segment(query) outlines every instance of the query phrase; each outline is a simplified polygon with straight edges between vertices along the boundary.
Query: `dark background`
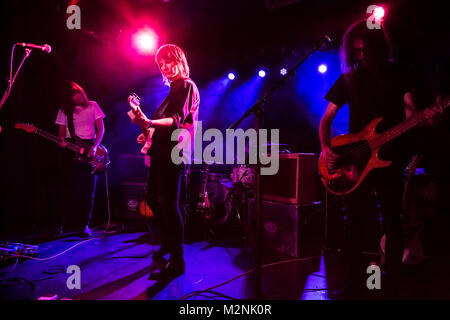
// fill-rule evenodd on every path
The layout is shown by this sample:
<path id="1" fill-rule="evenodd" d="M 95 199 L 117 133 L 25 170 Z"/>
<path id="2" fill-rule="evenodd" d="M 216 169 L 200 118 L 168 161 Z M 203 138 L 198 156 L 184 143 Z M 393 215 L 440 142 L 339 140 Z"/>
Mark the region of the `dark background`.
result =
<path id="1" fill-rule="evenodd" d="M 440 1 L 389 1 L 382 3 L 371 1 L 304 0 L 277 6 L 283 1 L 245 0 L 212 1 L 208 0 L 149 0 L 125 1 L 87 0 L 76 1 L 81 8 L 81 30 L 67 30 L 66 23 L 68 1 L 7 0 L 1 2 L 2 22 L 0 60 L 0 82 L 2 92 L 6 86 L 12 44 L 16 42 L 47 43 L 52 45 L 51 55 L 34 51 L 26 62 L 13 88 L 10 98 L 0 112 L 1 182 L 2 180 L 0 230 L 2 239 L 41 230 L 48 224 L 48 218 L 58 213 L 55 205 L 60 151 L 56 145 L 14 129 L 15 122 L 29 122 L 56 135 L 57 129 L 54 123 L 58 109 L 57 97 L 59 84 L 65 79 L 71 79 L 82 85 L 90 99 L 97 101 L 106 114 L 105 123 L 106 133 L 103 142 L 109 149 L 111 158 L 110 181 L 113 217 L 120 216 L 120 184 L 124 168 L 117 166 L 120 154 L 138 154 L 139 150 L 134 142 L 139 131 L 130 124 L 126 114 L 127 108 L 126 97 L 134 90 L 144 97 L 147 112 L 151 113 L 169 90 L 163 85 L 153 57 L 139 56 L 130 49 L 130 35 L 146 23 L 157 31 L 160 43 L 176 43 L 186 51 L 192 72 L 192 77 L 198 84 L 202 98 L 200 116 L 206 127 L 228 128 L 259 95 L 236 108 L 223 101 L 208 103 L 216 87 L 210 85 L 234 69 L 240 78 L 232 85 L 237 88 L 240 84 L 239 79 L 248 79 L 262 66 L 271 71 L 258 92 L 262 93 L 279 78 L 278 71 L 281 65 L 294 65 L 308 49 L 321 41 L 325 33 L 335 40 L 331 48 L 323 51 L 331 56 L 334 64 L 329 66 L 332 77 L 323 82 L 309 79 L 310 73 L 299 73 L 266 103 L 265 128 L 280 128 L 281 142 L 287 143 L 293 152 L 320 152 L 317 125 L 327 103 L 320 99 L 340 73 L 337 51 L 343 32 L 353 21 L 366 18 L 365 10 L 369 4 L 383 4 L 387 7 L 386 28 L 392 41 L 396 60 L 408 68 L 416 84 L 415 91 L 419 107 L 423 107 L 430 103 L 438 91 L 448 91 L 449 28 L 447 15 Z M 322 90 L 311 100 L 302 90 L 313 91 L 318 83 Z M 14 60 L 16 69 L 23 53 L 23 48 L 17 47 Z M 241 97 L 234 96 L 233 103 L 239 105 Z M 102 185 L 98 196 L 105 198 Z M 345 130 L 345 122 L 336 131 Z M 102 212 L 98 219 L 105 222 Z"/>

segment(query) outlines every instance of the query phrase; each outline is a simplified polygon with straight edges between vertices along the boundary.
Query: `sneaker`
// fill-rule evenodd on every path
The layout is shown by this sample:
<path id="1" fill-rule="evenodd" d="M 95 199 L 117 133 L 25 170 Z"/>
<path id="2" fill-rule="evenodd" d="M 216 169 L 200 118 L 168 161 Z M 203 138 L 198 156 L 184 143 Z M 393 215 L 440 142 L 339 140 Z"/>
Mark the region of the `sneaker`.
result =
<path id="1" fill-rule="evenodd" d="M 89 225 L 86 225 L 83 232 L 81 233 L 85 236 L 90 236 L 88 237 L 92 236 L 93 232 L 92 231 L 88 226 Z"/>

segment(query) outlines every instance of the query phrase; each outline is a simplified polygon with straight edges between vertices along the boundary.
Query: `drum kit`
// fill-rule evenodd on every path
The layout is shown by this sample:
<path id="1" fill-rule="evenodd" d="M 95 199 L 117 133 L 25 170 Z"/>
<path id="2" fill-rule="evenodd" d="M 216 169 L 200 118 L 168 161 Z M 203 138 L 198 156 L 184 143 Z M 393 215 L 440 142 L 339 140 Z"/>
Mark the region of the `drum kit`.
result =
<path id="1" fill-rule="evenodd" d="M 255 173 L 253 167 L 242 165 L 231 167 L 224 165 L 212 165 L 204 164 L 192 166 L 186 172 L 181 192 L 180 207 L 186 224 L 193 223 L 200 221 L 209 228 L 216 228 L 232 221 L 237 222 L 240 226 L 245 227 L 247 223 L 247 215 L 245 203 L 248 198 L 253 196 Z"/>
<path id="2" fill-rule="evenodd" d="M 200 165 L 191 165 L 185 174 L 181 191 L 180 202 L 180 206 L 185 224 L 191 224 L 200 223 L 208 228 L 213 230 L 226 224 L 232 224 L 236 225 L 245 232 L 248 226 L 248 199 L 255 197 L 256 183 L 256 169 L 254 165 L 242 165 L 208 164 L 204 162 Z"/>

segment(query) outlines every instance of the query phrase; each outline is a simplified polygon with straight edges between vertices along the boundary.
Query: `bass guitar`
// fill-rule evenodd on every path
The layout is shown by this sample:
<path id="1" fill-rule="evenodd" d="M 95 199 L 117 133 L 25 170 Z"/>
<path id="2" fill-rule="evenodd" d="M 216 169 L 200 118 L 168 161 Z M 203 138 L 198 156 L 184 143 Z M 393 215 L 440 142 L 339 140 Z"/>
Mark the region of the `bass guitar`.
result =
<path id="1" fill-rule="evenodd" d="M 376 118 L 369 123 L 364 130 L 356 134 L 348 134 L 337 136 L 331 140 L 331 150 L 339 156 L 334 170 L 330 172 L 322 153 L 318 162 L 318 166 L 322 181 L 326 189 L 330 192 L 336 195 L 347 195 L 356 189 L 373 169 L 386 167 L 390 165 L 392 161 L 385 161 L 379 158 L 378 154 L 380 149 L 389 142 L 405 133 L 430 118 L 428 110 L 431 109 L 442 111 L 450 105 L 450 99 L 446 98 L 441 105 L 435 105 L 413 115 L 406 120 L 390 129 L 380 134 L 377 133 L 376 129 L 378 125 L 383 119 L 382 117 Z"/>
<path id="2" fill-rule="evenodd" d="M 155 128 L 141 128 L 141 132 L 143 133 L 145 140 L 143 147 L 141 149 L 141 153 L 145 155 L 145 165 L 150 168 L 150 157 L 148 153 L 152 143 L 152 137 L 155 131 Z M 140 98 L 137 94 L 133 93 L 128 97 L 128 102 L 131 109 L 128 113 L 129 117 L 132 119 L 142 113 L 140 106 Z"/>
<path id="3" fill-rule="evenodd" d="M 109 157 L 107 149 L 103 145 L 99 145 L 94 156 L 88 158 L 87 154 L 93 144 L 81 141 L 71 142 L 66 141 L 67 145 L 66 149 L 67 148 L 75 152 L 75 160 L 84 163 L 90 164 L 93 169 L 93 173 L 97 174 L 103 172 L 109 164 Z M 46 139 L 54 142 L 59 144 L 63 141 L 58 137 L 45 131 L 38 128 L 31 124 L 16 123 L 14 128 L 23 130 L 28 133 L 34 133 Z"/>

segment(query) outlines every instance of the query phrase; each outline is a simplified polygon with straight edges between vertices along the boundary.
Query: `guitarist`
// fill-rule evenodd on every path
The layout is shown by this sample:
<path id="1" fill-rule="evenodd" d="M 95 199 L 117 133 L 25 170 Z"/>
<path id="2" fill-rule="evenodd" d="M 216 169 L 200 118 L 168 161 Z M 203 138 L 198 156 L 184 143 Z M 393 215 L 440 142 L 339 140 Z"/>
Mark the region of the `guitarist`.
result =
<path id="1" fill-rule="evenodd" d="M 139 109 L 131 121 L 142 129 L 155 128 L 149 153 L 150 157 L 150 168 L 148 184 L 148 203 L 158 217 L 160 222 L 162 238 L 162 244 L 159 250 L 152 255 L 154 259 L 162 258 L 170 252 L 169 260 L 159 274 L 151 274 L 151 278 L 163 281 L 169 281 L 185 272 L 185 264 L 183 256 L 183 249 L 184 227 L 179 208 L 180 183 L 185 167 L 184 163 L 177 165 L 171 160 L 171 152 L 177 146 L 178 142 L 171 139 L 172 133 L 176 128 L 185 128 L 190 134 L 190 138 L 193 143 L 197 124 L 200 97 L 197 87 L 189 77 L 189 68 L 185 54 L 180 47 L 168 43 L 159 48 L 156 55 L 156 62 L 166 83 L 170 84 L 170 91 L 168 95 L 149 120 Z M 142 133 L 138 138 L 138 142 L 143 143 L 145 138 Z"/>
<path id="2" fill-rule="evenodd" d="M 389 59 L 389 47 L 382 29 L 368 29 L 365 20 L 351 25 L 344 34 L 341 49 L 341 60 L 344 72 L 336 81 L 325 97 L 330 102 L 320 122 L 319 133 L 323 157 L 330 172 L 335 169 L 339 158 L 330 148 L 330 137 L 332 123 L 338 111 L 343 105 L 348 104 L 349 110 L 349 133 L 357 133 L 363 130 L 370 121 L 380 116 L 384 119 L 378 127 L 378 131 L 382 132 L 405 120 L 416 112 L 408 82 L 405 76 Z M 344 289 L 344 298 L 360 298 L 366 286 L 367 275 L 365 270 L 368 266 L 363 264 L 362 259 L 365 215 L 370 209 L 370 203 L 381 211 L 384 232 L 387 236 L 386 245 L 386 258 L 384 267 L 386 278 L 382 280 L 381 286 L 388 297 L 395 297 L 398 289 L 399 270 L 401 266 L 403 249 L 403 241 L 401 221 L 403 181 L 402 175 L 408 159 L 408 152 L 414 151 L 407 147 L 407 140 L 398 140 L 381 149 L 380 156 L 384 160 L 392 160 L 390 167 L 373 170 L 367 178 L 355 191 L 344 198 L 346 213 L 346 231 L 344 245 L 344 261 L 348 275 L 348 288 Z"/>
<path id="3" fill-rule="evenodd" d="M 102 140 L 105 132 L 103 119 L 105 115 L 96 102 L 89 100 L 83 88 L 73 81 L 65 81 L 61 89 L 60 101 L 61 107 L 59 111 L 55 123 L 58 125 L 61 148 L 67 146 L 66 138 L 76 142 L 82 140 L 93 145 L 90 149 L 85 151 L 88 157 L 95 155 L 96 151 Z M 62 223 L 64 223 L 65 217 L 65 212 L 71 208 L 75 208 L 80 211 L 73 214 L 80 219 L 83 225 L 82 234 L 90 236 L 92 232 L 89 226 L 92 216 L 92 207 L 97 175 L 92 175 L 90 167 L 85 164 L 79 163 L 70 158 L 73 154 L 64 153 L 63 168 L 60 175 L 62 179 L 61 183 L 62 195 L 61 199 L 64 205 Z M 59 232 L 62 232 L 61 225 Z"/>

